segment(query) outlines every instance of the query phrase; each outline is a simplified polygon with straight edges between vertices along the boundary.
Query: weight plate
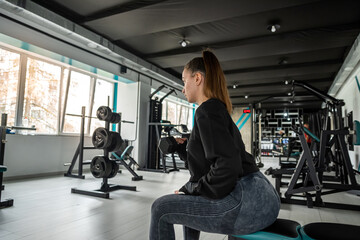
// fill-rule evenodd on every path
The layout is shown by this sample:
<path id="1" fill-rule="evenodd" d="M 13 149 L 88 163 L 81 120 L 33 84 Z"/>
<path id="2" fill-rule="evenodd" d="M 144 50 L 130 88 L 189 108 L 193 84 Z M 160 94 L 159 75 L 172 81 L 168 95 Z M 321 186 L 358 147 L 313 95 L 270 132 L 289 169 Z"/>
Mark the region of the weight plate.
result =
<path id="1" fill-rule="evenodd" d="M 113 123 L 117 124 L 118 123 L 120 122 L 120 114 L 118 113 L 113 113 L 113 116 L 110 122 Z"/>
<path id="2" fill-rule="evenodd" d="M 92 142 L 95 148 L 101 149 L 105 149 L 109 147 L 111 144 L 111 139 L 110 132 L 105 128 L 100 127 L 100 128 L 95 129 L 95 130 L 92 136 Z"/>
<path id="3" fill-rule="evenodd" d="M 110 121 L 112 117 L 113 114 L 111 109 L 109 107 L 105 106 L 100 106 L 97 111 L 96 115 L 99 120 L 108 121 Z"/>
<path id="4" fill-rule="evenodd" d="M 111 144 L 107 149 L 109 152 L 116 152 L 120 150 L 123 143 L 124 142 L 121 137 L 119 133 L 117 132 L 110 132 Z"/>
<path id="5" fill-rule="evenodd" d="M 101 178 L 105 177 L 109 175 L 112 169 L 111 162 L 107 157 L 103 156 L 95 156 L 92 160 L 90 166 L 90 170 L 92 174 L 95 178 Z"/>
<path id="6" fill-rule="evenodd" d="M 110 173 L 108 177 L 108 178 L 112 178 L 115 177 L 119 170 L 119 166 L 115 161 L 111 161 L 112 168 Z"/>

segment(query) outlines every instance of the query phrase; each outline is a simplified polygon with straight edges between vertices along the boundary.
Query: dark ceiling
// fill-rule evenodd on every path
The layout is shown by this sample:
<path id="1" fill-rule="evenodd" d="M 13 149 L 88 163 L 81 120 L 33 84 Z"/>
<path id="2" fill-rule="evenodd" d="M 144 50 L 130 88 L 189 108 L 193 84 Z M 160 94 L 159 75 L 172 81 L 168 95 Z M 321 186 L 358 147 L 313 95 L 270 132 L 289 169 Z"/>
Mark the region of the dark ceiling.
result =
<path id="1" fill-rule="evenodd" d="M 360 0 L 322 0 L 193 0 L 83 0 L 79 1 L 69 0 L 35 0 L 33 1 L 52 11 L 105 37 L 122 48 L 156 65 L 180 79 L 183 65 L 194 57 L 200 56 L 202 49 L 211 48 L 219 58 L 226 77 L 230 95 L 234 105 L 262 102 L 262 108 L 288 107 L 319 108 L 322 102 L 306 90 L 298 87 L 295 90 L 296 94 L 294 103 L 290 103 L 292 97 L 287 95 L 291 90 L 291 86 L 284 85 L 284 81 L 289 80 L 303 81 L 323 91 L 327 92 L 360 30 Z M 267 29 L 270 24 L 280 24 L 280 29 L 273 33 Z M 179 42 L 185 38 L 190 44 L 186 47 L 181 47 Z"/>

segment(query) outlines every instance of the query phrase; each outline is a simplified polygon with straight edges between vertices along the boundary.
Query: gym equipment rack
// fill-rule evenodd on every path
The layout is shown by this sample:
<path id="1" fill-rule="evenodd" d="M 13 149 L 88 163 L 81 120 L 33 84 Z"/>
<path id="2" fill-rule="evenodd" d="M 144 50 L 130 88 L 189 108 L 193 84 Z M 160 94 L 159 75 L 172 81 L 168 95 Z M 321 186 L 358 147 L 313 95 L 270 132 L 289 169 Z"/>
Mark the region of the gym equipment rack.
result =
<path id="1" fill-rule="evenodd" d="M 86 117 L 91 118 L 97 118 L 93 117 L 85 116 L 85 108 L 83 105 L 81 115 L 69 114 L 68 115 L 79 117 L 81 118 L 80 141 L 72 160 L 71 163 L 65 163 L 64 165 L 69 167 L 68 171 L 64 175 L 65 177 L 69 177 L 85 179 L 85 175 L 83 175 L 83 165 L 90 165 L 92 160 L 83 160 L 83 154 L 84 150 L 95 150 L 96 148 L 92 146 L 84 147 L 84 131 L 85 119 Z M 130 156 L 133 146 L 129 146 L 121 153 L 117 152 L 112 154 L 116 159 L 117 163 L 123 165 L 133 176 L 132 180 L 136 181 L 144 179 L 143 177 L 138 175 L 131 167 L 134 165 L 138 165 L 136 161 Z M 120 116 L 120 120 L 118 126 L 118 132 L 121 133 L 121 123 L 134 123 L 134 122 L 123 120 L 121 120 L 121 113 Z M 76 175 L 72 172 L 76 164 L 77 159 L 79 159 L 78 166 L 78 171 Z M 124 160 L 129 160 L 129 163 L 128 163 Z M 117 172 L 121 173 L 121 169 Z M 117 156 L 120 155 L 121 157 Z"/>
<path id="2" fill-rule="evenodd" d="M 360 186 L 357 182 L 355 176 L 356 170 L 352 169 L 351 163 L 345 140 L 350 133 L 348 128 L 344 127 L 342 115 L 342 106 L 346 105 L 343 101 L 332 97 L 311 86 L 301 82 L 292 81 L 293 86 L 300 86 L 310 91 L 315 95 L 324 100 L 327 106 L 324 120 L 320 134 L 320 145 L 318 153 L 314 156 L 311 148 L 307 145 L 304 134 L 304 129 L 301 124 L 301 120 L 299 120 L 300 126 L 297 132 L 299 136 L 303 150 L 299 160 L 295 169 L 289 169 L 274 171 L 273 175 L 276 179 L 276 187 L 279 192 L 282 174 L 289 174 L 293 173 L 287 190 L 285 193 L 285 198 L 281 198 L 282 203 L 286 203 L 306 205 L 310 208 L 314 206 L 341 209 L 360 211 L 360 205 L 354 205 L 341 203 L 323 202 L 321 196 L 351 190 L 360 190 Z M 330 130 L 330 124 L 328 116 L 329 111 L 334 112 L 334 117 L 333 130 Z M 323 173 L 330 170 L 335 172 L 335 176 L 327 176 Z M 305 196 L 306 200 L 295 199 L 292 197 L 303 197 Z M 302 176 L 302 180 L 299 184 L 298 182 Z M 315 197 L 315 201 L 313 201 L 312 197 Z M 331 150 L 335 149 L 334 154 Z M 302 194 L 300 196 L 295 194 Z"/>
<path id="3" fill-rule="evenodd" d="M 161 156 L 158 147 L 158 142 L 161 137 L 162 126 L 176 126 L 174 125 L 161 123 L 162 113 L 162 101 L 172 93 L 176 90 L 172 89 L 164 96 L 158 100 L 158 98 L 152 99 L 154 95 L 165 87 L 165 85 L 163 85 L 150 94 L 149 99 L 149 120 L 148 124 L 149 130 L 147 155 L 145 167 L 138 169 L 144 171 L 159 172 L 168 173 L 174 171 L 179 171 L 176 165 L 174 158 L 173 159 L 173 168 L 168 168 L 166 165 L 166 159 L 165 161 L 166 156 Z M 160 160 L 162 158 L 162 165 L 161 167 Z"/>
<path id="4" fill-rule="evenodd" d="M 7 122 L 7 114 L 2 114 L 1 117 L 0 136 L 1 136 L 0 151 L 0 165 L 1 169 L 0 174 L 0 209 L 3 208 L 5 208 L 13 206 L 13 199 L 7 199 L 3 201 L 1 199 L 1 194 L 5 187 L 3 184 L 3 171 L 4 173 L 7 169 L 6 166 L 3 165 L 4 163 L 5 148 L 6 138 L 6 132 L 7 126 L 6 128 Z"/>
<path id="5" fill-rule="evenodd" d="M 136 191 L 136 186 L 127 186 L 111 184 L 108 183 L 108 177 L 104 177 L 100 188 L 95 190 L 85 190 L 74 188 L 71 189 L 71 193 L 75 193 L 80 194 L 91 196 L 104 198 L 109 199 L 110 197 L 110 192 L 123 189 L 124 190 Z M 83 149 L 93 149 L 92 147 L 88 147 L 84 148 L 83 146 L 84 130 L 85 108 L 84 106 L 82 109 L 82 125 L 81 130 L 82 130 L 80 142 L 78 149 L 75 153 L 73 160 L 70 166 L 70 167 L 74 166 L 76 161 L 77 155 L 80 155 Z M 80 158 L 79 156 L 79 169 L 82 169 L 82 164 L 83 166 L 84 162 L 82 162 L 82 154 Z M 109 121 L 105 121 L 105 130 L 109 130 L 110 126 L 110 122 Z M 108 157 L 109 157 L 110 153 L 107 149 L 103 149 L 104 153 L 103 156 Z M 118 132 L 120 135 L 121 127 L 121 115 L 120 118 Z M 122 162 L 123 166 L 127 162 Z M 141 179 L 137 179 L 137 180 L 141 180 L 143 176 L 138 177 L 140 178 L 141 177 Z"/>

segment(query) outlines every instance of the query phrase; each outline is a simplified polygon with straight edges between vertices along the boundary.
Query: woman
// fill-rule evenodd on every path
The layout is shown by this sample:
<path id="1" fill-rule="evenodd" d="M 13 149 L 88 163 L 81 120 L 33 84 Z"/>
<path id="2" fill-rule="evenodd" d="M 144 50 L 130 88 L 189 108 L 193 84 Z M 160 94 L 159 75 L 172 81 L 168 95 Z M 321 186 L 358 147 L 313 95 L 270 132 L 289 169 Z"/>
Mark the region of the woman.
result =
<path id="1" fill-rule="evenodd" d="M 202 56 L 191 60 L 184 68 L 182 75 L 184 84 L 183 93 L 191 104 L 196 102 L 199 106 L 195 113 L 194 126 L 186 146 L 183 139 L 177 139 L 178 144 L 182 144 L 184 151 L 178 151 L 181 158 L 186 161 L 191 176 L 189 181 L 174 194 L 161 197 L 153 203 L 151 213 L 150 240 L 170 240 L 175 239 L 173 224 L 180 224 L 184 226 L 184 239 L 189 240 L 199 239 L 200 231 L 224 234 L 246 234 L 255 232 L 268 226 L 276 220 L 280 207 L 279 197 L 271 184 L 258 169 L 252 156 L 245 151 L 245 147 L 238 129 L 230 117 L 232 107 L 229 97 L 225 77 L 216 56 L 211 51 L 203 51 Z"/>

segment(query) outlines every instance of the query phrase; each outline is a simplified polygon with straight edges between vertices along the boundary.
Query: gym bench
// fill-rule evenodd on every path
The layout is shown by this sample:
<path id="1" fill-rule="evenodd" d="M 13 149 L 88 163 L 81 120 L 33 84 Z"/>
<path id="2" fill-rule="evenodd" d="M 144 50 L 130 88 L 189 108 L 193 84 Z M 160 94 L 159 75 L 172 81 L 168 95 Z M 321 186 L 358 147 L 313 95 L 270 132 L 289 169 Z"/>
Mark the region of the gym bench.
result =
<path id="1" fill-rule="evenodd" d="M 302 239 L 299 233 L 301 226 L 298 222 L 290 220 L 284 219 L 276 219 L 276 220 L 273 224 L 266 228 L 260 231 L 251 234 L 243 235 L 230 235 L 228 236 L 228 240 L 264 240 L 300 240 Z"/>
<path id="2" fill-rule="evenodd" d="M 229 235 L 227 240 L 235 240 L 239 239 L 244 240 L 358 240 L 360 235 L 360 226 L 351 225 L 347 224 L 333 223 L 321 222 L 311 223 L 307 224 L 302 227 L 298 222 L 290 220 L 284 219 L 277 219 L 273 224 L 266 228 L 260 231 L 251 234 L 243 235 Z"/>

